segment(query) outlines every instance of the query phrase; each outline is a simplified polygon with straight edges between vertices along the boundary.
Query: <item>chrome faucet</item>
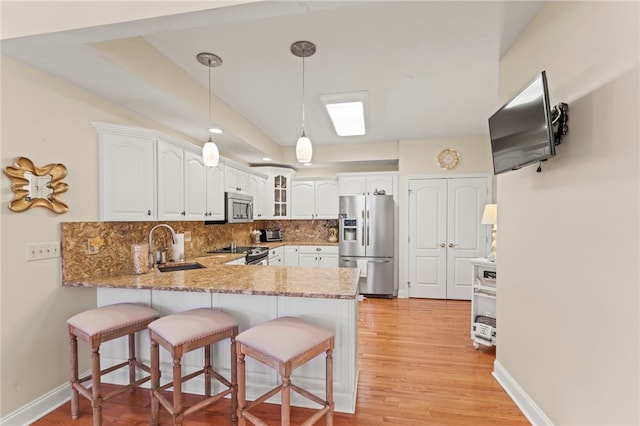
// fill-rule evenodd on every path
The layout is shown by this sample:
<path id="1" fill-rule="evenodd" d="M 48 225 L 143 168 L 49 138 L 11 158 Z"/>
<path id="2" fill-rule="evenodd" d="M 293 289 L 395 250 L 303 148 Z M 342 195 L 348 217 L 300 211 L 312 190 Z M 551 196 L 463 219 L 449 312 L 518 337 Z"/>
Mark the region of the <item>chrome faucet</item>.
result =
<path id="1" fill-rule="evenodd" d="M 166 224 L 158 224 L 150 229 L 148 237 L 149 254 L 148 257 L 149 268 L 152 269 L 155 265 L 155 263 L 152 237 L 153 231 L 161 227 L 167 228 L 171 233 L 172 240 L 173 244 L 177 243 L 175 230 L 170 226 Z"/>

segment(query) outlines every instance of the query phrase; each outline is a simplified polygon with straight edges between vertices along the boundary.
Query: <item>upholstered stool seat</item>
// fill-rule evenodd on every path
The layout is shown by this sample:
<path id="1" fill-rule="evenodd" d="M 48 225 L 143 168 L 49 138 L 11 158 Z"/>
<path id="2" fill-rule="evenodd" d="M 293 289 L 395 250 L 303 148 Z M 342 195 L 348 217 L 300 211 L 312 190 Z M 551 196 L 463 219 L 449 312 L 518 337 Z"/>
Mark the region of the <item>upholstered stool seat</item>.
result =
<path id="1" fill-rule="evenodd" d="M 172 415 L 174 424 L 181 426 L 184 416 L 207 406 L 230 394 L 232 406 L 231 415 L 233 424 L 237 423 L 237 393 L 235 339 L 238 333 L 238 324 L 233 317 L 223 312 L 207 308 L 201 308 L 165 316 L 149 324 L 151 347 L 151 371 L 152 425 L 158 425 L 160 403 Z M 211 365 L 211 345 L 227 338 L 231 341 L 231 377 L 230 381 L 213 369 Z M 205 378 L 205 399 L 188 408 L 183 407 L 182 398 L 182 383 L 203 374 Z M 181 358 L 185 353 L 204 347 L 204 368 L 182 377 Z M 160 387 L 159 345 L 163 347 L 171 354 L 173 361 L 173 380 Z M 224 385 L 225 389 L 215 395 L 211 396 L 211 382 L 214 378 Z M 164 397 L 161 391 L 173 386 L 173 403 Z"/>
<path id="2" fill-rule="evenodd" d="M 237 336 L 238 378 L 238 409 L 239 425 L 246 425 L 246 420 L 255 425 L 264 425 L 266 424 L 248 411 L 281 391 L 281 425 L 290 425 L 290 413 L 291 389 L 303 396 L 323 406 L 302 424 L 312 425 L 326 413 L 326 425 L 332 425 L 334 405 L 333 396 L 333 362 L 334 332 L 314 325 L 294 317 L 281 317 L 246 330 Z M 277 370 L 281 378 L 281 383 L 277 386 L 247 405 L 246 397 L 245 356 L 249 356 L 266 365 Z M 293 370 L 324 352 L 326 353 L 326 396 L 324 400 L 292 383 L 290 377 Z"/>
<path id="3" fill-rule="evenodd" d="M 82 312 L 67 320 L 70 346 L 70 381 L 72 390 L 71 403 L 71 412 L 73 420 L 78 418 L 79 393 L 91 401 L 93 410 L 93 425 L 102 425 L 102 406 L 103 402 L 119 394 L 132 389 L 149 380 L 150 375 L 136 381 L 136 367 L 149 373 L 150 369 L 135 358 L 135 333 L 142 330 L 146 329 L 147 325 L 159 317 L 158 312 L 146 306 L 129 303 L 120 303 L 106 306 Z M 99 350 L 101 343 L 128 335 L 129 343 L 129 356 L 128 360 L 101 371 Z M 108 394 L 103 394 L 101 386 L 101 376 L 126 366 L 129 366 L 129 384 Z M 77 343 L 78 338 L 88 343 L 91 349 L 91 375 L 78 379 L 78 366 Z M 91 379 L 91 390 L 86 387 L 81 383 Z"/>

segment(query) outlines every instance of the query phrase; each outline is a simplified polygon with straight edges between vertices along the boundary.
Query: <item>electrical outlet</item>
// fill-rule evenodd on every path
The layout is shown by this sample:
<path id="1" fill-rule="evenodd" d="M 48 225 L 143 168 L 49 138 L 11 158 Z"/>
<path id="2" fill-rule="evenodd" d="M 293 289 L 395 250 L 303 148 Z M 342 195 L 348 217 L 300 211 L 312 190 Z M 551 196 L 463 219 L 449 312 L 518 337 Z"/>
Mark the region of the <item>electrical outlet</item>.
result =
<path id="1" fill-rule="evenodd" d="M 56 258 L 60 257 L 60 242 L 50 242 L 46 243 L 27 243 L 27 250 L 26 261 L 34 261 L 52 258 Z"/>
<path id="2" fill-rule="evenodd" d="M 191 232 L 189 231 L 185 231 L 184 234 L 184 241 L 187 242 L 191 241 Z"/>

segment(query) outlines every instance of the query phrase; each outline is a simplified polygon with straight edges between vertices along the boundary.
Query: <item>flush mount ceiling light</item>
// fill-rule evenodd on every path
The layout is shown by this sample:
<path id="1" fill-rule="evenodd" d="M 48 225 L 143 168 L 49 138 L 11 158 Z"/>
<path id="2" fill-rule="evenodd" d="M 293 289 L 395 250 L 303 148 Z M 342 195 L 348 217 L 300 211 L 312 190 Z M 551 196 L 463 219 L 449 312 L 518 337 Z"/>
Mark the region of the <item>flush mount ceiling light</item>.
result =
<path id="1" fill-rule="evenodd" d="M 305 96 L 305 73 L 304 60 L 305 58 L 313 55 L 316 51 L 316 46 L 312 43 L 308 41 L 297 41 L 291 45 L 290 49 L 293 55 L 302 58 L 302 134 L 298 140 L 296 146 L 296 153 L 297 161 L 301 163 L 309 163 L 312 158 L 313 148 L 310 140 L 305 133 L 305 104 L 304 100 Z"/>
<path id="2" fill-rule="evenodd" d="M 220 129 L 211 128 L 208 141 L 204 144 L 202 154 L 205 166 L 212 167 L 216 167 L 219 162 L 219 151 L 217 145 L 212 141 L 211 133 L 223 133 Z M 218 56 L 214 54 L 206 52 L 202 52 L 197 55 L 198 62 L 208 67 L 208 93 L 209 119 L 211 122 L 211 67 L 219 67 L 222 63 L 222 59 Z"/>
<path id="3" fill-rule="evenodd" d="M 221 134 L 224 132 L 221 129 L 217 128 L 210 128 L 209 131 L 210 133 L 215 134 Z"/>
<path id="4" fill-rule="evenodd" d="M 357 136 L 366 134 L 366 108 L 368 97 L 367 91 L 320 95 L 320 101 L 324 104 L 336 132 L 338 136 Z"/>

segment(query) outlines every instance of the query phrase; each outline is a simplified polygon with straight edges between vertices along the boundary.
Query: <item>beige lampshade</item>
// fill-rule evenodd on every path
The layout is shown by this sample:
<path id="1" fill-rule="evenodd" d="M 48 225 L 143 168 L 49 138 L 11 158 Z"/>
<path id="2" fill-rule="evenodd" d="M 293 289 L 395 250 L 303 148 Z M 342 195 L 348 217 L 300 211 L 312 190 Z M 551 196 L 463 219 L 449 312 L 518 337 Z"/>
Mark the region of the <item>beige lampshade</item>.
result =
<path id="1" fill-rule="evenodd" d="M 484 210 L 481 221 L 482 224 L 496 225 L 497 223 L 497 205 L 495 204 L 486 204 Z"/>

